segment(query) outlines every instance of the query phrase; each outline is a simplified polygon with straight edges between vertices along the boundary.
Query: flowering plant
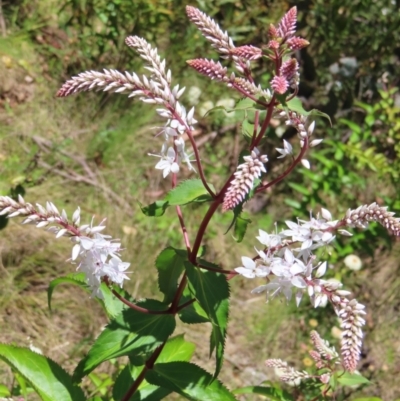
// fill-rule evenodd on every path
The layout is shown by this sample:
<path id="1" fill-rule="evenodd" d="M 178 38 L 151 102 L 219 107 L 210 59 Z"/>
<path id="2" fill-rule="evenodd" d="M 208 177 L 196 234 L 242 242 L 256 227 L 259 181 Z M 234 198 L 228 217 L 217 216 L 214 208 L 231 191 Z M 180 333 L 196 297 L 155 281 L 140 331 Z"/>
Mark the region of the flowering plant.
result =
<path id="1" fill-rule="evenodd" d="M 80 362 L 71 376 L 51 360 L 30 350 L 4 344 L 0 345 L 0 356 L 29 381 L 44 400 L 88 400 L 79 383 L 99 365 L 107 360 L 127 356 L 129 361 L 116 380 L 113 393 L 113 400 L 160 400 L 175 391 L 189 400 L 235 400 L 235 394 L 258 393 L 281 400 L 293 399 L 289 393 L 281 392 L 269 384 L 230 391 L 217 379 L 222 367 L 228 323 L 230 290 L 228 282 L 239 275 L 248 279 L 261 279 L 264 283 L 254 288 L 253 293 L 266 292 L 268 298 L 281 296 L 289 302 L 294 296 L 297 306 L 306 294 L 314 308 L 331 304 L 341 322 L 342 335 L 340 355 L 315 332 L 310 333 L 315 350 L 310 353 L 317 369 L 317 374 L 297 371 L 278 359 L 268 359 L 266 365 L 275 368 L 281 380 L 294 385 L 308 379 L 319 381 L 321 398 L 333 392 L 338 378 L 355 373 L 361 352 L 365 309 L 338 280 L 324 279 L 328 264 L 319 250 L 334 245 L 335 235 L 351 235 L 347 228 L 366 228 L 371 221 L 378 222 L 394 235 L 400 236 L 400 218 L 375 203 L 350 210 L 336 221 L 325 208 L 307 220 L 286 221 L 284 230 L 268 233 L 260 228 L 254 252 L 242 257 L 241 265 L 229 270 L 207 260 L 202 245 L 210 221 L 221 205 L 222 212 L 233 211 L 233 224 L 237 242 L 242 240 L 249 222 L 241 217 L 243 206 L 250 198 L 283 180 L 299 165 L 310 168 L 306 152 L 321 143 L 322 139 L 313 139 L 317 111 L 307 112 L 299 105 L 297 94 L 299 83 L 299 65 L 293 53 L 309 44 L 306 40 L 295 35 L 297 12 L 295 7 L 287 12 L 277 26 L 271 25 L 269 29 L 269 42 L 260 48 L 249 45 L 236 47 L 230 37 L 209 17 L 194 7 L 187 6 L 187 15 L 222 58 L 231 62 L 235 70 L 230 72 L 225 64 L 207 59 L 188 60 L 188 65 L 200 73 L 237 92 L 241 96 L 240 107 L 246 109 L 247 145 L 236 168 L 217 191 L 207 180 L 194 134 L 195 109 L 186 110 L 180 99 L 185 89 L 172 84 L 172 74 L 154 48 L 142 38 L 134 36 L 126 38 L 126 44 L 134 49 L 146 63 L 147 75 L 111 70 L 83 72 L 67 81 L 58 92 L 59 98 L 90 90 L 110 91 L 138 98 L 145 103 L 157 105 L 157 113 L 165 122 L 160 132 L 163 140 L 157 162 L 155 168 L 162 171 L 163 178 L 170 177 L 171 189 L 165 198 L 141 209 L 146 216 L 161 217 L 168 207 L 174 207 L 181 228 L 185 249 L 169 247 L 161 251 L 156 260 L 159 288 L 164 296 L 162 300 L 135 300 L 122 288 L 125 280 L 129 280 L 130 263 L 123 261 L 122 244 L 104 233 L 104 222 L 81 225 L 81 214 L 79 206 L 70 218 L 50 201 L 44 207 L 26 202 L 23 198 L 0 197 L 0 215 L 24 217 L 23 223 L 46 228 L 58 237 L 68 237 L 73 245 L 70 259 L 78 271 L 75 275 L 54 280 L 49 287 L 49 305 L 54 288 L 62 282 L 75 283 L 100 299 L 110 319 L 109 323 Z M 272 118 L 282 120 L 297 131 L 297 146 L 284 140 L 278 158 L 290 158 L 289 166 L 278 176 L 266 181 L 268 157 L 260 149 Z M 185 324 L 211 323 L 210 353 L 215 355 L 215 371 L 212 375 L 190 361 L 195 346 L 179 336 L 172 337 L 176 327 L 176 316 Z M 203 204 L 207 209 L 193 240 L 185 225 L 185 218 L 181 206 L 194 203 Z M 262 58 L 269 60 L 273 66 L 273 76 L 267 89 L 255 83 L 250 63 Z M 179 182 L 182 165 L 199 178 Z M 186 138 L 192 153 L 187 151 Z"/>

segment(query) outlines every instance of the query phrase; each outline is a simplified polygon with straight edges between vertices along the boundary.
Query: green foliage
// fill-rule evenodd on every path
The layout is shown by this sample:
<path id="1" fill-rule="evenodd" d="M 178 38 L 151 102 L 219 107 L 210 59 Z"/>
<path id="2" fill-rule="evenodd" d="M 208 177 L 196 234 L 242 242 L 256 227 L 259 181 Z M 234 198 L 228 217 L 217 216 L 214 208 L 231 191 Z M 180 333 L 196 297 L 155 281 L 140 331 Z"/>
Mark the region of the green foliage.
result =
<path id="1" fill-rule="evenodd" d="M 212 324 L 212 330 L 210 342 L 210 356 L 215 348 L 216 364 L 215 377 L 217 377 L 222 367 L 222 365 L 229 311 L 229 288 L 226 277 L 221 274 L 196 268 L 186 260 L 185 265 L 189 283 L 189 288 L 192 294 L 203 308 Z"/>
<path id="2" fill-rule="evenodd" d="M 194 202 L 205 202 L 211 200 L 211 198 L 200 179 L 190 179 L 182 182 L 175 188 L 168 192 L 165 199 L 171 206 L 179 205 L 183 205 Z"/>
<path id="3" fill-rule="evenodd" d="M 197 401 L 232 401 L 236 400 L 233 394 L 228 391 L 218 380 L 214 380 L 210 374 L 196 365 L 188 362 L 170 362 L 168 363 L 157 363 L 154 367 L 154 369 L 147 372 L 146 379 L 149 383 L 174 391 L 190 400 Z"/>
<path id="4" fill-rule="evenodd" d="M 233 391 L 233 394 L 258 394 L 262 395 L 266 397 L 272 401 L 293 401 L 294 399 L 288 392 L 276 386 L 267 386 L 269 387 L 261 386 L 248 386 L 246 387 L 239 388 Z"/>
<path id="5" fill-rule="evenodd" d="M 32 385 L 40 396 L 45 401 L 53 401 L 56 399 L 62 401 L 82 401 L 86 399 L 81 389 L 73 384 L 72 380 L 66 371 L 53 361 L 28 349 L 4 344 L 0 344 L 0 358 L 9 365 Z"/>
<path id="6" fill-rule="evenodd" d="M 175 318 L 171 315 L 155 315 L 142 313 L 132 309 L 128 309 L 122 311 L 116 318 L 111 321 L 96 340 L 85 358 L 81 360 L 76 368 L 73 376 L 75 381 L 79 381 L 86 375 L 104 361 L 121 356 L 130 355 L 144 361 L 146 357 L 157 347 L 163 343 L 173 332 L 175 328 Z M 154 300 L 147 300 L 138 303 L 139 306 L 146 307 L 161 311 L 166 309 L 165 304 Z"/>
<path id="7" fill-rule="evenodd" d="M 193 354 L 195 348 L 194 344 L 185 341 L 182 334 L 168 340 L 163 348 L 161 353 L 157 359 L 157 363 L 166 363 L 174 361 L 189 361 Z M 113 392 L 113 396 L 116 401 L 121 400 L 125 395 L 133 383 L 133 380 L 137 378 L 144 366 L 127 365 L 121 372 L 115 383 Z M 144 379 L 137 392 L 130 400 L 141 400 L 154 401 L 162 399 L 169 394 L 172 390 L 151 384 Z"/>
<path id="8" fill-rule="evenodd" d="M 348 372 L 344 372 L 337 377 L 337 382 L 341 384 L 346 386 L 350 386 L 362 384 L 370 384 L 370 381 L 361 375 L 359 374 L 354 373 L 352 374 Z"/>
<path id="9" fill-rule="evenodd" d="M 160 291 L 164 294 L 164 298 L 163 302 L 167 304 L 171 302 L 175 296 L 178 285 L 178 280 L 184 269 L 184 262 L 187 258 L 187 251 L 180 251 L 173 248 L 165 248 L 157 258 L 155 264 L 158 271 L 158 283 Z"/>

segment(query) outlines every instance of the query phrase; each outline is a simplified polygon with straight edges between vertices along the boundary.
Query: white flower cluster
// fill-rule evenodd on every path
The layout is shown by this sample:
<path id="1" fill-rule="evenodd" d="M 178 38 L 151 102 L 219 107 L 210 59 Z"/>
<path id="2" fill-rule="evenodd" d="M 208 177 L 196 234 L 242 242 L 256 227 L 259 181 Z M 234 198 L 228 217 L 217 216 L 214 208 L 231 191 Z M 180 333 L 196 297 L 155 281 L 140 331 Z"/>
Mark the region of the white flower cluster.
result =
<path id="1" fill-rule="evenodd" d="M 103 297 L 100 287 L 103 278 L 107 277 L 109 281 L 122 286 L 125 279 L 129 279 L 125 272 L 131 264 L 123 262 L 120 258 L 121 243 L 114 240 L 108 235 L 100 234 L 105 228 L 102 221 L 99 226 L 93 226 L 93 220 L 91 225 L 85 225 L 80 227 L 81 235 L 70 238 L 75 244 L 73 247 L 71 260 L 78 262 L 77 270 L 82 272 L 86 275 L 86 280 L 92 291 L 92 297 L 104 298 Z"/>
<path id="2" fill-rule="evenodd" d="M 298 304 L 307 288 L 310 295 L 315 293 L 313 277 L 319 278 L 324 275 L 327 267 L 326 263 L 315 264 L 315 257 L 313 253 L 317 248 L 324 247 L 335 238 L 330 229 L 336 225 L 338 221 L 332 221 L 330 213 L 326 209 L 322 209 L 322 216 L 315 218 L 311 216 L 309 221 L 300 220 L 296 223 L 290 221 L 286 221 L 287 228 L 278 234 L 269 234 L 259 229 L 258 241 L 266 248 L 262 250 L 256 250 L 259 256 L 254 260 L 248 257 L 242 257 L 243 266 L 236 268 L 236 272 L 248 278 L 273 276 L 275 277 L 266 284 L 258 287 L 252 291 L 258 293 L 266 291 L 273 296 L 281 293 L 290 301 L 293 289 L 296 289 L 296 300 Z M 327 302 L 326 295 L 322 293 L 314 298 L 314 305 L 318 306 Z"/>
<path id="3" fill-rule="evenodd" d="M 63 236 L 70 237 L 71 241 L 75 243 L 72 252 L 72 261 L 76 261 L 78 264 L 77 270 L 82 271 L 86 275 L 86 280 L 92 291 L 92 296 L 103 298 L 100 288 L 101 283 L 106 277 L 108 281 L 122 286 L 125 279 L 129 279 L 125 272 L 130 265 L 130 263 L 123 262 L 120 257 L 121 244 L 110 237 L 110 236 L 99 233 L 106 228 L 102 224 L 104 220 L 97 226 L 93 226 L 93 223 L 79 226 L 80 222 L 80 208 L 78 207 L 73 214 L 72 218 L 70 221 L 64 209 L 61 214 L 52 202 L 47 202 L 45 208 L 39 204 L 35 206 L 27 202 L 20 195 L 17 201 L 7 196 L 0 196 L 0 215 L 5 215 L 9 217 L 21 216 L 25 217 L 23 224 L 34 224 L 37 228 L 48 227 L 47 230 L 56 234 L 56 238 Z"/>

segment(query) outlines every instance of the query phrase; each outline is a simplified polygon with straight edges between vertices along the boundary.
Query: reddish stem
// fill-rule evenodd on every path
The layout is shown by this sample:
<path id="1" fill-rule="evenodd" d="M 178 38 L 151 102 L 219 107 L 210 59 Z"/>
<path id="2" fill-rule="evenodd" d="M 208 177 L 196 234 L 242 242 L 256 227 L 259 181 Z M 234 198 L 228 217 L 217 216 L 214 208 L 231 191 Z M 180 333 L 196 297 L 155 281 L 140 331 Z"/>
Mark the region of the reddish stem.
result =
<path id="1" fill-rule="evenodd" d="M 135 380 L 132 385 L 129 389 L 128 391 L 121 400 L 122 401 L 128 401 L 131 397 L 137 390 L 145 378 L 147 371 L 152 369 L 156 360 L 160 354 L 165 344 L 165 342 L 164 342 L 159 346 L 158 346 L 148 360 L 147 360 L 143 369 L 139 375 Z"/>

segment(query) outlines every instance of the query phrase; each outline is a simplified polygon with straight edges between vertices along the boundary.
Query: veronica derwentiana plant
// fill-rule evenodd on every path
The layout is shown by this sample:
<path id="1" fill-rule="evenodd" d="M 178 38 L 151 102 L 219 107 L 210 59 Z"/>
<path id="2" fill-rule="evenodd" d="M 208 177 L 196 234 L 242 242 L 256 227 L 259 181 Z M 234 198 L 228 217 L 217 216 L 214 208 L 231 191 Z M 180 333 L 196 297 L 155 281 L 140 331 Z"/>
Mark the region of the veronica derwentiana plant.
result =
<path id="1" fill-rule="evenodd" d="M 68 237 L 72 242 L 70 260 L 85 277 L 85 282 L 69 277 L 68 281 L 81 286 L 102 302 L 111 320 L 77 367 L 72 377 L 55 365 L 47 374 L 47 381 L 61 386 L 56 395 L 62 400 L 85 400 L 82 389 L 75 385 L 104 361 L 123 356 L 129 356 L 129 362 L 118 378 L 119 388 L 114 398 L 123 401 L 133 399 L 160 399 L 174 391 L 191 400 L 235 400 L 235 395 L 215 379 L 221 371 L 228 323 L 230 289 L 227 281 L 238 276 L 253 280 L 263 280 L 254 287 L 253 293 L 266 293 L 268 299 L 281 296 L 288 302 L 294 298 L 297 305 L 307 296 L 314 309 L 330 303 L 340 320 L 342 335 L 341 356 L 314 332 L 310 333 L 314 348 L 310 354 L 320 372 L 315 375 L 296 370 L 280 359 L 268 359 L 267 366 L 274 367 L 281 380 L 292 385 L 299 385 L 304 379 L 318 379 L 325 387 L 320 391 L 323 396 L 335 388 L 331 376 L 355 371 L 361 354 L 365 309 L 340 282 L 327 277 L 327 252 L 320 251 L 335 246 L 336 235 L 350 235 L 349 228 L 366 228 L 371 221 L 378 222 L 395 236 L 400 236 L 400 220 L 385 208 L 374 203 L 349 210 L 340 220 L 334 220 L 326 208 L 304 220 L 286 221 L 280 230 L 270 233 L 260 227 L 255 250 L 241 257 L 241 265 L 231 270 L 222 269 L 220 261 L 208 261 L 200 252 L 210 221 L 219 208 L 224 212 L 232 211 L 237 241 L 241 241 L 250 222 L 244 219 L 238 224 L 244 204 L 248 199 L 287 178 L 298 165 L 311 169 L 306 152 L 322 143 L 322 139 L 314 138 L 315 124 L 312 113 L 302 112 L 301 107 L 291 107 L 291 100 L 296 97 L 300 81 L 299 64 L 293 53 L 309 44 L 306 40 L 295 35 L 297 15 L 296 7 L 290 9 L 276 26 L 272 25 L 268 29 L 269 40 L 261 48 L 250 45 L 236 46 L 230 36 L 211 18 L 196 8 L 188 5 L 186 14 L 219 54 L 223 61 L 201 58 L 186 61 L 190 67 L 245 99 L 253 117 L 246 122 L 252 132 L 238 163 L 218 189 L 208 182 L 194 133 L 196 111 L 193 107 L 189 109 L 180 100 L 185 89 L 172 82 L 172 74 L 154 47 L 141 37 L 131 35 L 125 41 L 144 61 L 147 74 L 140 76 L 133 72 L 121 72 L 111 69 L 83 72 L 66 81 L 57 94 L 60 98 L 91 90 L 112 91 L 154 105 L 163 125 L 160 129 L 162 139 L 160 154 L 149 154 L 159 159 L 154 167 L 166 178 L 171 176 L 171 190 L 164 199 L 141 209 L 148 216 L 161 216 L 167 207 L 174 206 L 181 229 L 184 249 L 165 248 L 156 259 L 159 289 L 163 294 L 163 300 L 134 300 L 125 292 L 118 289 L 129 278 L 127 268 L 135 272 L 135 265 L 121 260 L 122 244 L 104 233 L 104 223 L 80 225 L 80 211 L 79 206 L 69 219 L 64 209 L 60 212 L 51 201 L 44 206 L 28 203 L 21 197 L 0 196 L 0 214 L 10 217 L 24 217 L 23 223 L 47 229 L 58 237 Z M 215 353 L 216 367 L 213 376 L 190 361 L 194 346 L 180 337 L 171 337 L 175 330 L 177 316 L 185 324 L 211 323 L 210 350 Z M 276 149 L 280 158 L 288 164 L 278 176 L 267 171 L 269 156 L 262 151 L 262 142 L 273 117 L 296 129 L 297 137 Z M 195 232 L 188 232 L 181 206 L 192 203 L 201 204 L 207 209 Z M 258 84 L 252 72 L 252 64 L 262 58 L 270 62 L 272 78 L 266 88 Z M 51 363 L 45 357 L 31 354 L 21 356 L 11 346 L 8 351 L 22 362 L 34 360 L 36 364 Z M 183 162 L 198 178 L 179 182 Z M 44 392 L 43 385 L 33 371 L 29 373 L 34 388 Z M 55 286 L 57 281 L 50 285 L 49 299 Z"/>

